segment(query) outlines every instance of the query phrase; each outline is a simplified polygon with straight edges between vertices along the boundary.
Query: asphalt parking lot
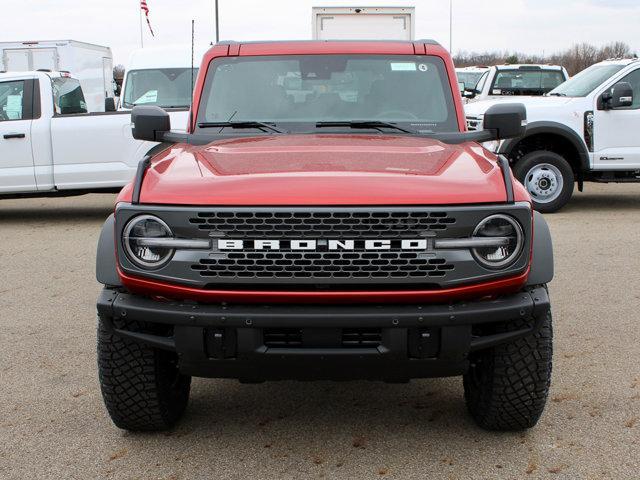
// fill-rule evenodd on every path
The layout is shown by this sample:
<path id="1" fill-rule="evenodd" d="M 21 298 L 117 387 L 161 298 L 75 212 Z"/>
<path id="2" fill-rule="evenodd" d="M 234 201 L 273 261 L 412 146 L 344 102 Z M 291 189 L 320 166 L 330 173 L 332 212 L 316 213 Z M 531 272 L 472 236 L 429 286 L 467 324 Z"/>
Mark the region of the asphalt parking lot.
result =
<path id="1" fill-rule="evenodd" d="M 305 383 L 283 382 L 244 386 L 234 381 L 195 380 L 186 419 L 172 432 L 165 434 L 128 434 L 113 427 L 102 405 L 95 364 L 95 300 L 100 287 L 94 279 L 95 248 L 101 224 L 112 209 L 113 195 L 97 195 L 58 199 L 0 200 L 0 478 L 156 478 L 161 479 L 246 478 L 442 478 L 446 479 L 529 478 L 640 479 L 640 185 L 587 185 L 587 193 L 577 194 L 569 206 L 560 213 L 547 217 L 554 235 L 557 275 L 551 286 L 555 327 L 555 358 L 552 391 L 548 407 L 538 427 L 526 433 L 506 434 L 487 433 L 477 428 L 464 411 L 461 379 L 414 381 L 406 386 L 377 383 Z"/>

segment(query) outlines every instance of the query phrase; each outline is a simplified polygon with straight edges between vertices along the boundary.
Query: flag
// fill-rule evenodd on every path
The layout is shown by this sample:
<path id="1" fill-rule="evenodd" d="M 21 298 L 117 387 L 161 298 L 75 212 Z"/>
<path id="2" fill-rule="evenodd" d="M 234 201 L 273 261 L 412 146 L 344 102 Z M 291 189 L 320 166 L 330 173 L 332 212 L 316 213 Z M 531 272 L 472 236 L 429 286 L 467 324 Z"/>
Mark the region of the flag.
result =
<path id="1" fill-rule="evenodd" d="M 145 14 L 146 19 L 151 35 L 154 36 L 154 33 L 150 23 L 149 16 L 149 9 L 146 0 L 141 0 L 140 3 L 140 7 L 141 9 Z"/>

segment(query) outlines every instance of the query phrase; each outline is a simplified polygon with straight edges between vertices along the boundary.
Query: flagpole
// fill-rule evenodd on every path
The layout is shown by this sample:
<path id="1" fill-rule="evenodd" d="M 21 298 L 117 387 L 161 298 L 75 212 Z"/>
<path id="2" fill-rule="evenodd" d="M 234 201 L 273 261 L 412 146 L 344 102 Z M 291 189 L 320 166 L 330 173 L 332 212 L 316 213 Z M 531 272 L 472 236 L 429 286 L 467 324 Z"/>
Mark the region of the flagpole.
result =
<path id="1" fill-rule="evenodd" d="M 142 12 L 142 8 L 139 8 L 140 26 L 140 38 L 141 48 L 144 48 L 143 35 L 143 23 Z"/>

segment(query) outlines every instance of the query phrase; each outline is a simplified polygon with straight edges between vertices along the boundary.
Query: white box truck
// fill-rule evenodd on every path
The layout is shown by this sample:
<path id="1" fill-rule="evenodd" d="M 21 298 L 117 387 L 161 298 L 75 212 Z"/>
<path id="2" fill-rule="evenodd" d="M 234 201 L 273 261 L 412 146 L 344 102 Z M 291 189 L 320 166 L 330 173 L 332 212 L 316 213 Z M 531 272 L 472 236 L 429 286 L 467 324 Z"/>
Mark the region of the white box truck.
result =
<path id="1" fill-rule="evenodd" d="M 415 7 L 312 7 L 313 36 L 314 40 L 358 40 L 362 39 L 396 40 L 410 41 L 414 39 L 415 23 Z"/>
<path id="2" fill-rule="evenodd" d="M 0 42 L 0 71 L 17 72 L 44 70 L 68 72 L 80 81 L 85 97 L 89 112 L 98 112 L 105 111 L 105 99 L 114 97 L 113 60 L 111 48 L 72 40 L 50 40 L 46 41 Z"/>

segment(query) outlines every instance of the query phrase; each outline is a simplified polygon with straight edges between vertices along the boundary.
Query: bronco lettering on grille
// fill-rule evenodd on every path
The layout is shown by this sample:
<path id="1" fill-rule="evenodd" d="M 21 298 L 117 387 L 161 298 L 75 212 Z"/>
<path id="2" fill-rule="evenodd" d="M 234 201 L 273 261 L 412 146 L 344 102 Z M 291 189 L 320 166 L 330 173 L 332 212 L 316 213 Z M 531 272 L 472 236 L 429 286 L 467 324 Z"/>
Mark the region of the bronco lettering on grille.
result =
<path id="1" fill-rule="evenodd" d="M 217 246 L 218 250 L 293 250 L 300 251 L 311 250 L 315 251 L 358 250 L 405 250 L 412 251 L 429 249 L 429 243 L 427 239 L 404 239 L 393 240 L 389 239 L 381 240 L 368 239 L 360 240 L 341 240 L 335 239 L 319 240 L 311 239 L 289 240 L 265 240 L 217 239 Z"/>

